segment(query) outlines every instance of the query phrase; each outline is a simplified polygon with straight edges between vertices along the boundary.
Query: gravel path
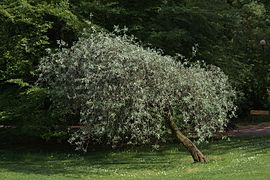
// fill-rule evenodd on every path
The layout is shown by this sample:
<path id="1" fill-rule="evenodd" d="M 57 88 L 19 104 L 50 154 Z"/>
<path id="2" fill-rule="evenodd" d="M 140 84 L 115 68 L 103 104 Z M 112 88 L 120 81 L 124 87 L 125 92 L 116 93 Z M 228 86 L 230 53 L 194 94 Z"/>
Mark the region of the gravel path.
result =
<path id="1" fill-rule="evenodd" d="M 269 135 L 270 137 L 270 123 L 268 122 L 266 123 L 262 123 L 254 125 L 238 125 L 238 129 L 229 131 L 228 134 L 230 136 L 238 137 L 243 136 L 265 136 Z"/>

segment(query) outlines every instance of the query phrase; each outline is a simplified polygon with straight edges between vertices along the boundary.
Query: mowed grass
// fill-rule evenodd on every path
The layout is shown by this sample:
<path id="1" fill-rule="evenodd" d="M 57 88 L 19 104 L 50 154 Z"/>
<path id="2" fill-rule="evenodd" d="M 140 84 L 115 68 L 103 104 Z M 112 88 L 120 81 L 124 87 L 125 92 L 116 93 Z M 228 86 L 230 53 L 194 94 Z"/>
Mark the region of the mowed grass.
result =
<path id="1" fill-rule="evenodd" d="M 148 147 L 140 147 L 131 149 L 121 150 L 90 152 L 82 154 L 61 148 L 57 150 L 53 147 L 44 148 L 32 146 L 7 146 L 1 145 L 0 150 L 0 179 L 21 180 L 41 180 L 54 179 L 58 180 L 77 179 L 107 179 L 111 180 L 116 179 L 170 179 L 226 179 L 230 180 L 235 179 L 261 179 L 263 180 L 270 179 L 270 137 L 261 137 L 251 138 L 234 138 L 229 141 L 225 140 L 214 141 L 200 147 L 207 156 L 210 162 L 206 164 L 193 163 L 190 155 L 186 152 L 184 148 L 177 144 L 171 145 L 164 145 L 158 150 L 153 150 Z"/>

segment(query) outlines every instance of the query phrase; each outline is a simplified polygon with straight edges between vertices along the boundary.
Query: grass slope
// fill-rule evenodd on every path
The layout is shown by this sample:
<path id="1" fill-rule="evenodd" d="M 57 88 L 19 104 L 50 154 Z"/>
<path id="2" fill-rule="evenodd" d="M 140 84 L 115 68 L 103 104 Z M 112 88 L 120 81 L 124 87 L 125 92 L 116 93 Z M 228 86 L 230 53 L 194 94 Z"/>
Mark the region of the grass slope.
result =
<path id="1" fill-rule="evenodd" d="M 206 164 L 193 164 L 191 157 L 183 148 L 178 145 L 167 145 L 161 148 L 157 151 L 153 151 L 152 149 L 143 147 L 120 151 L 89 152 L 86 154 L 81 154 L 61 148 L 56 151 L 54 147 L 46 147 L 46 149 L 41 147 L 29 146 L 25 147 L 21 146 L 15 146 L 0 145 L 0 179 L 17 180 L 40 180 L 55 179 L 59 180 L 76 179 L 137 179 L 193 179 L 226 179 L 230 180 L 235 179 L 261 179 L 265 180 L 270 178 L 270 137 L 259 137 L 255 138 L 234 138 L 229 141 L 227 140 L 215 141 L 201 147 L 201 149 L 208 157 L 210 162 Z"/>

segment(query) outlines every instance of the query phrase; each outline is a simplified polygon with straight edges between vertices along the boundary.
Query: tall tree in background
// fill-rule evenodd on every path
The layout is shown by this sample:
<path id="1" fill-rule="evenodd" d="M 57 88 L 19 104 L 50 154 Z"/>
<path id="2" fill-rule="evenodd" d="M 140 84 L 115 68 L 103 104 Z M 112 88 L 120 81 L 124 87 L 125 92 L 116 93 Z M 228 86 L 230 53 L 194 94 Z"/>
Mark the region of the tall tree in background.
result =
<path id="1" fill-rule="evenodd" d="M 20 138 L 22 134 L 26 134 L 38 137 L 52 131 L 56 124 L 60 124 L 62 120 L 58 118 L 54 119 L 48 111 L 49 104 L 46 92 L 35 85 L 38 75 L 36 71 L 40 58 L 48 53 L 44 49 L 49 48 L 54 49 L 58 47 L 57 40 L 63 40 L 71 44 L 76 40 L 78 35 L 81 31 L 82 23 L 70 10 L 68 0 L 1 0 L 0 5 L 0 59 L 0 125 L 17 125 L 16 130 L 6 130 L 19 134 Z M 1 129 L 1 135 L 7 136 L 12 133 L 6 133 Z"/>
<path id="2" fill-rule="evenodd" d="M 0 32 L 0 36 L 1 40 L 0 45 L 0 80 L 5 81 L 11 79 L 22 79 L 31 82 L 35 82 L 35 69 L 39 62 L 39 59 L 46 54 L 45 49 L 49 47 L 56 47 L 56 41 L 61 39 L 71 43 L 76 39 L 80 28 L 80 21 L 69 9 L 69 3 L 65 0 L 43 1 L 27 0 L 29 1 L 21 0 L 5 0 L 0 2 L 0 21 L 1 25 Z"/>

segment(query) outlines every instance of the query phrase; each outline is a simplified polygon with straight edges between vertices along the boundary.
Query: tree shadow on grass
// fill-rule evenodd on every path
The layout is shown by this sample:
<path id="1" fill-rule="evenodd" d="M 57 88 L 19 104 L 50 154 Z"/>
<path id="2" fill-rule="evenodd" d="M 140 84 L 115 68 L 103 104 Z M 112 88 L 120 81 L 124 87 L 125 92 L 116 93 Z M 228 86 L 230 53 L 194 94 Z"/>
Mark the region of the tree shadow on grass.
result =
<path id="1" fill-rule="evenodd" d="M 149 147 L 141 147 L 132 149 L 120 150 L 106 150 L 95 152 L 89 152 L 85 154 L 65 149 L 61 149 L 54 148 L 55 150 L 44 149 L 44 147 L 36 147 L 32 148 L 31 146 L 19 147 L 4 147 L 0 148 L 0 168 L 9 171 L 28 174 L 49 175 L 55 175 L 60 174 L 66 177 L 70 177 L 77 178 L 83 175 L 108 175 L 117 173 L 117 171 L 127 172 L 131 170 L 139 171 L 141 170 L 162 171 L 172 169 L 179 165 L 179 163 L 187 163 L 188 160 L 192 161 L 191 159 L 181 159 L 183 157 L 187 158 L 187 154 L 184 149 L 177 149 L 178 145 L 168 145 L 158 151 L 154 151 Z"/>

